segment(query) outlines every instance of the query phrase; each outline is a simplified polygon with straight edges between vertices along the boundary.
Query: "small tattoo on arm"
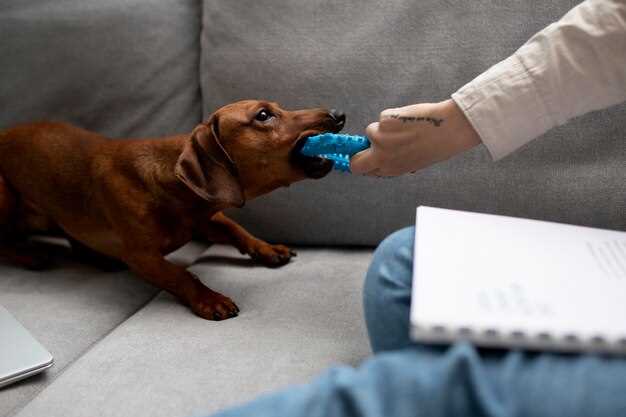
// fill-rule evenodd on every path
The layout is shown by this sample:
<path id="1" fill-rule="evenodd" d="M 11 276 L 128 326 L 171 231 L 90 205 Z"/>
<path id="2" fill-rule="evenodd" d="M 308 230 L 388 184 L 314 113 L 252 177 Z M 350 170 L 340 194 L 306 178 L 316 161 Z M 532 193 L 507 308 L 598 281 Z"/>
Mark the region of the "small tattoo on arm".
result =
<path id="1" fill-rule="evenodd" d="M 440 119 L 431 117 L 419 117 L 405 116 L 401 116 L 397 114 L 391 114 L 393 115 L 386 116 L 386 118 L 395 119 L 402 121 L 403 123 L 410 122 L 427 122 L 432 124 L 436 127 L 439 127 L 444 121 L 444 119 Z"/>

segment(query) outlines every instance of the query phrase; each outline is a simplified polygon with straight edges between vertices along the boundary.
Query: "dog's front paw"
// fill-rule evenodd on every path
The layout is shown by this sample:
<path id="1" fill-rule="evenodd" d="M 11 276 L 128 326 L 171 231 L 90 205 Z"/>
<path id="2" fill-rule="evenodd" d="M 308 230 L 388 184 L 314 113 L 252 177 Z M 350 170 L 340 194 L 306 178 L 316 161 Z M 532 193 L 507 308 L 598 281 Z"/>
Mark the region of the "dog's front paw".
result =
<path id="1" fill-rule="evenodd" d="M 208 290 L 209 291 L 204 291 L 189 302 L 190 307 L 195 314 L 205 319 L 218 321 L 223 320 L 237 316 L 240 310 L 231 299 L 214 291 Z"/>
<path id="2" fill-rule="evenodd" d="M 248 252 L 251 258 L 257 262 L 269 267 L 278 267 L 287 264 L 291 258 L 297 256 L 296 252 L 288 247 L 283 245 L 273 245 L 263 242 L 261 242 L 256 245 Z"/>

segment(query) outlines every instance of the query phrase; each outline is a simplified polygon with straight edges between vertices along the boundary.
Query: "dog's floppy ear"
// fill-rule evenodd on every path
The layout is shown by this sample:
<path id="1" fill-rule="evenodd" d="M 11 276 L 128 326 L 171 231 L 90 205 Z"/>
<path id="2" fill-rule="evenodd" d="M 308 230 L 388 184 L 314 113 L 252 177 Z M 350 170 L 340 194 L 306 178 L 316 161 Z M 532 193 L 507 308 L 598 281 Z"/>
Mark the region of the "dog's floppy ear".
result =
<path id="1" fill-rule="evenodd" d="M 182 182 L 199 196 L 209 202 L 229 206 L 242 207 L 245 202 L 242 189 L 239 180 L 236 166 L 218 139 L 217 119 L 214 115 L 208 123 L 199 125 L 195 128 L 186 142 L 176 165 L 175 174 Z"/>

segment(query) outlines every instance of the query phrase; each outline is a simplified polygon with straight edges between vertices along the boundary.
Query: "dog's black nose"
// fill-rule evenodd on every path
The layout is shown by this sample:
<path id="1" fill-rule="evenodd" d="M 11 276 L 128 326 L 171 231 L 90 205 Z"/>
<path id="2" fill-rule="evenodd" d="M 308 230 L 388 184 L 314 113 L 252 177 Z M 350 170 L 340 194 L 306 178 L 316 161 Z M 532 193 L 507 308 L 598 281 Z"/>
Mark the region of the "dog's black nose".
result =
<path id="1" fill-rule="evenodd" d="M 331 109 L 329 112 L 329 115 L 333 120 L 338 127 L 342 127 L 345 123 L 346 117 L 344 113 L 335 109 Z"/>

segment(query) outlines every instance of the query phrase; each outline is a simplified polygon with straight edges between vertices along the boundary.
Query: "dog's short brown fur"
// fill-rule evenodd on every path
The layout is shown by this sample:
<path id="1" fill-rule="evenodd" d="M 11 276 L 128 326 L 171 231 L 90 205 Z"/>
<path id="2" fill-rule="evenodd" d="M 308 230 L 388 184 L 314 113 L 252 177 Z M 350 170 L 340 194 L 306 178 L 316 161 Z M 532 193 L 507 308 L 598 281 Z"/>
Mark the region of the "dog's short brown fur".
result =
<path id="1" fill-rule="evenodd" d="M 206 287 L 183 267 L 169 262 L 163 258 L 198 235 L 213 242 L 233 244 L 242 252 L 269 266 L 286 264 L 295 252 L 282 245 L 271 245 L 255 237 L 222 213 L 224 208 L 244 206 L 245 201 L 308 177 L 318 178 L 327 174 L 333 166 L 329 161 L 298 156 L 297 147 L 306 136 L 325 131 L 340 131 L 345 117 L 320 109 L 287 111 L 270 102 L 248 100 L 225 106 L 213 114 L 208 121 L 197 126 L 191 134 L 152 139 L 113 140 L 67 124 L 44 122 L 20 125 L 0 132 L 0 257 L 35 268 L 37 260 L 16 245 L 31 233 L 59 232 L 68 237 L 73 247 L 79 252 L 120 260 L 139 276 L 177 296 L 202 318 L 218 320 L 235 316 L 239 310 L 232 300 Z"/>

